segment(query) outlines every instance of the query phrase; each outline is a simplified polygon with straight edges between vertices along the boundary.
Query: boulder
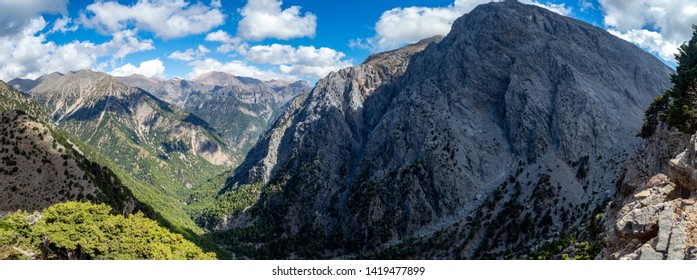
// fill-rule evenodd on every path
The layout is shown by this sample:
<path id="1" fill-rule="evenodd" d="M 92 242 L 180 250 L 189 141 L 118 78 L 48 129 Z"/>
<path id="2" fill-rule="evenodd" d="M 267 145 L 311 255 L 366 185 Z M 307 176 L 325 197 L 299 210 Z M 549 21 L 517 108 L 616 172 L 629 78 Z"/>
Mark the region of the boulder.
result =
<path id="1" fill-rule="evenodd" d="M 654 250 L 649 244 L 645 244 L 640 248 L 640 253 L 639 260 L 663 260 L 663 254 Z"/>

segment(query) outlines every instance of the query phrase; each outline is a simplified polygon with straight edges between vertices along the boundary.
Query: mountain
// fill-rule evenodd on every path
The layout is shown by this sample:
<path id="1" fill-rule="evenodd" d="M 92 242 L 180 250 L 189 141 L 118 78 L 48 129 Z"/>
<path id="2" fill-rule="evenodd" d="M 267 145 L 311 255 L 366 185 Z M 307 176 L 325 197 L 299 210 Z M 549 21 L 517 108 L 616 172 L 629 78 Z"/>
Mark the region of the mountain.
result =
<path id="1" fill-rule="evenodd" d="M 141 180 L 163 188 L 165 192 L 184 193 L 186 189 L 197 185 L 207 177 L 218 173 L 235 163 L 228 147 L 205 121 L 192 114 L 172 106 L 165 102 L 140 89 L 127 86 L 119 82 L 114 78 L 105 74 L 91 71 L 80 71 L 50 78 L 44 77 L 40 78 L 40 82 L 28 92 L 29 97 L 37 102 L 50 113 L 52 119 L 67 131 L 95 147 L 132 175 Z"/>
<path id="2" fill-rule="evenodd" d="M 192 222 L 185 210 L 185 206 L 174 191 L 166 188 L 162 185 L 139 181 L 121 168 L 122 164 L 115 164 L 110 158 L 124 151 L 106 150 L 111 156 L 107 157 L 92 146 L 81 141 L 54 123 L 49 115 L 41 106 L 10 86 L 0 81 L 0 116 L 3 120 L 0 126 L 0 212 L 14 212 L 20 209 L 28 211 L 40 210 L 60 202 L 71 201 L 89 201 L 95 203 L 106 203 L 118 213 L 126 214 L 131 212 L 140 211 L 163 226 L 174 232 L 182 234 L 187 239 L 211 251 L 216 251 L 222 258 L 227 254 L 218 249 L 208 240 L 200 235 L 204 232 Z M 44 81 L 63 76 L 52 74 L 40 79 Z"/>
<path id="3" fill-rule="evenodd" d="M 282 111 L 286 103 L 296 95 L 309 92 L 310 88 L 306 82 L 302 81 L 289 82 L 280 80 L 264 81 L 251 78 L 239 77 L 223 72 L 210 72 L 201 75 L 190 81 L 179 79 L 166 80 L 151 79 L 138 75 L 116 78 L 120 81 L 130 86 L 141 88 L 164 100 L 189 111 L 199 116 L 218 132 L 224 141 L 229 144 L 231 149 L 237 160 L 241 161 L 246 153 L 254 144 L 259 136 Z"/>
<path id="4" fill-rule="evenodd" d="M 121 183 L 119 176 L 106 167 L 87 158 L 79 147 L 63 132 L 47 124 L 48 116 L 40 107 L 0 80 L 0 154 L 0 212 L 14 212 L 20 210 L 31 211 L 40 210 L 57 203 L 72 200 L 78 200 L 108 203 L 120 213 L 130 213 L 136 208 L 137 203 L 128 187 Z"/>
<path id="5" fill-rule="evenodd" d="M 599 211 L 614 194 L 614 185 L 622 163 L 636 149 L 644 108 L 669 86 L 672 70 L 648 53 L 598 28 L 538 7 L 507 1 L 482 5 L 455 21 L 449 34 L 442 39 L 434 38 L 394 51 L 371 56 L 361 65 L 334 72 L 323 78 L 307 96 L 298 96 L 286 111 L 261 138 L 232 177 L 222 181 L 226 186 L 198 212 L 198 224 L 217 230 L 217 240 L 233 249 L 260 258 L 309 258 L 367 256 L 386 258 L 491 258 L 520 257 L 546 241 L 572 231 Z"/>

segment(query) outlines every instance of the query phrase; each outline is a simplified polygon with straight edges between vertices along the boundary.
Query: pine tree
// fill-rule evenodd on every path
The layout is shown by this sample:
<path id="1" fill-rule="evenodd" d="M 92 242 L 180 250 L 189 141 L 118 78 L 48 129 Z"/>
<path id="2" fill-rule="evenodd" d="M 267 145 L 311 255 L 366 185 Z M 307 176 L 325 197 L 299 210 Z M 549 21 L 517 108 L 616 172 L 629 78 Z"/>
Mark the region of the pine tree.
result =
<path id="1" fill-rule="evenodd" d="M 692 37 L 689 42 L 685 43 L 679 48 L 679 53 L 675 55 L 678 65 L 675 74 L 671 75 L 671 80 L 673 84 L 673 88 L 667 90 L 665 94 L 656 98 L 646 111 L 644 122 L 640 136 L 645 137 L 651 136 L 659 122 L 666 122 L 670 127 L 674 127 L 682 132 L 692 134 L 697 131 L 697 95 L 697 25 L 694 24 Z"/>

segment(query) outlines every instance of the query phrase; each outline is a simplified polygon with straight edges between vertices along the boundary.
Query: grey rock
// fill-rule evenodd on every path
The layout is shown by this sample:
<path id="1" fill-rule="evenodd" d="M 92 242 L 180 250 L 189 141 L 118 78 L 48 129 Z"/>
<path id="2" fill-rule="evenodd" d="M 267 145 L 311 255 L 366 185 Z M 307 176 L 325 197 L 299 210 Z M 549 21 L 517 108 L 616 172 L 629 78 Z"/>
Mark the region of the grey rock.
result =
<path id="1" fill-rule="evenodd" d="M 659 228 L 657 245 L 656 246 L 656 250 L 665 252 L 668 248 L 668 244 L 673 226 L 673 207 L 666 207 L 662 212 L 661 210 L 658 220 Z"/>
<path id="2" fill-rule="evenodd" d="M 650 245 L 646 244 L 645 244 L 641 247 L 639 260 L 663 260 L 663 254 L 653 249 Z"/>
<path id="3" fill-rule="evenodd" d="M 515 184 L 503 184 L 509 176 L 522 185 L 537 183 L 544 190 L 533 197 L 533 187 L 520 192 L 520 202 L 531 207 L 508 219 L 523 218 L 528 212 L 534 217 L 546 210 L 559 209 L 564 206 L 593 208 L 612 194 L 620 165 L 640 142 L 636 137 L 645 109 L 655 97 L 669 87 L 670 69 L 652 56 L 596 27 L 536 7 L 510 2 L 483 5 L 457 20 L 447 36 L 371 57 L 361 65 L 334 72 L 318 82 L 310 94 L 281 121 L 277 121 L 252 150 L 231 181 L 243 184 L 256 182 L 281 184 L 286 190 L 273 198 L 284 214 L 282 221 L 286 233 L 293 236 L 302 227 L 327 235 L 339 233 L 354 250 L 365 251 L 411 238 L 427 239 L 440 230 L 467 227 L 480 239 L 449 238 L 443 246 L 449 248 L 467 241 L 462 257 L 471 257 L 486 230 L 484 224 L 464 225 L 467 216 L 476 212 L 497 187 L 503 185 L 512 194 Z M 657 221 L 647 217 L 657 211 L 633 217 L 648 230 L 652 223 L 655 230 Z M 555 236 L 551 229 L 548 234 L 521 238 L 521 242 L 538 245 L 543 238 Z M 549 229 L 562 227 L 561 218 L 554 214 Z"/>
<path id="4" fill-rule="evenodd" d="M 665 205 L 660 204 L 658 205 L 649 205 L 645 207 L 634 209 L 617 221 L 616 225 L 616 229 L 618 233 L 629 238 L 651 234 L 659 229 L 658 226 L 658 214 L 664 209 Z"/>
<path id="5" fill-rule="evenodd" d="M 672 228 L 671 235 L 667 255 L 667 260 L 681 260 L 685 259 L 686 233 L 685 234 L 686 227 L 686 223 L 683 217 L 681 217 L 678 223 Z"/>
<path id="6" fill-rule="evenodd" d="M 92 145 L 133 176 L 143 181 L 160 185 L 154 174 L 174 179 L 181 191 L 206 180 L 175 169 L 179 167 L 195 170 L 199 176 L 209 172 L 217 173 L 225 167 L 235 163 L 232 153 L 205 121 L 190 113 L 165 102 L 139 88 L 131 87 L 104 73 L 85 70 L 63 74 L 49 74 L 36 80 L 40 82 L 27 93 L 30 99 L 42 106 L 57 124 L 81 140 Z M 219 171 L 210 171 L 217 167 Z"/>
<path id="7" fill-rule="evenodd" d="M 620 257 L 619 256 L 619 260 L 636 260 L 640 258 L 639 254 L 634 252 L 627 254 Z"/>
<path id="8" fill-rule="evenodd" d="M 210 125 L 223 139 L 229 146 L 238 163 L 266 129 L 282 112 L 287 106 L 289 101 L 298 95 L 308 93 L 311 88 L 305 81 L 285 81 L 279 80 L 263 81 L 256 79 L 236 76 L 222 72 L 210 72 L 201 75 L 191 80 L 176 79 L 166 80 L 151 78 L 147 78 L 141 75 L 134 75 L 115 78 L 127 85 L 143 89 L 163 100 L 194 113 Z"/>

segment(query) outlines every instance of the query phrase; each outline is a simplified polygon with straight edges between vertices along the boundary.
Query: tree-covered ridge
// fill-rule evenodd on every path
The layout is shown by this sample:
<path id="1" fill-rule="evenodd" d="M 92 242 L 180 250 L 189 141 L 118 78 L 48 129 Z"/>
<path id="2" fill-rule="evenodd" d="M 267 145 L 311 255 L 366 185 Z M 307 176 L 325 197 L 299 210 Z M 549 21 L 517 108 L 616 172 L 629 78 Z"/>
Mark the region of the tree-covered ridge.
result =
<path id="1" fill-rule="evenodd" d="M 49 123 L 49 117 L 47 113 L 36 103 L 31 101 L 25 97 L 18 91 L 8 85 L 2 81 L 0 81 L 0 112 L 3 112 L 11 110 L 18 110 L 24 112 L 45 123 Z"/>
<path id="2" fill-rule="evenodd" d="M 214 253 L 205 253 L 198 247 L 178 234 L 173 233 L 147 218 L 140 212 L 129 216 L 113 215 L 111 207 L 104 204 L 97 205 L 83 202 L 67 202 L 54 205 L 34 214 L 19 212 L 0 218 L 0 259 L 165 259 L 169 260 L 180 259 L 192 260 L 199 259 L 215 259 Z"/>
<path id="3" fill-rule="evenodd" d="M 675 55 L 678 65 L 675 74 L 671 75 L 671 80 L 673 84 L 673 88 L 668 90 L 661 96 L 657 97 L 646 111 L 644 122 L 640 135 L 645 138 L 652 135 L 657 125 L 661 122 L 667 123 L 669 127 L 674 127 L 682 132 L 692 134 L 697 132 L 697 112 L 695 108 L 697 105 L 697 25 L 693 25 L 693 35 L 689 42 L 684 43 L 679 49 L 679 53 Z"/>

